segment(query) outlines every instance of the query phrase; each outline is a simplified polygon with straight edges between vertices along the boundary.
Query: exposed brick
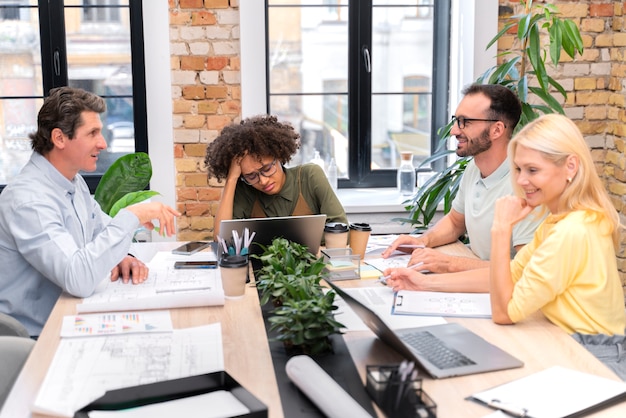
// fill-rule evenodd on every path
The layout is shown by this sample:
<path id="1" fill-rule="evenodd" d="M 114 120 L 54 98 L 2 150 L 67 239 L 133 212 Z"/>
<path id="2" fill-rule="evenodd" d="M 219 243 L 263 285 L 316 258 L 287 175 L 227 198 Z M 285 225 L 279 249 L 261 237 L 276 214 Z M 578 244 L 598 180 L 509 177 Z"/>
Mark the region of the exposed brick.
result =
<path id="1" fill-rule="evenodd" d="M 207 59 L 206 68 L 208 70 L 221 70 L 227 67 L 229 63 L 229 58 L 227 57 L 210 57 Z"/>
<path id="2" fill-rule="evenodd" d="M 183 126 L 186 128 L 197 129 L 202 128 L 205 124 L 206 117 L 202 115 L 186 115 L 183 119 Z"/>
<path id="3" fill-rule="evenodd" d="M 185 144 L 184 147 L 184 152 L 186 156 L 191 157 L 200 157 L 204 158 L 204 157 L 206 153 L 206 145 L 204 144 Z"/>
<path id="4" fill-rule="evenodd" d="M 204 99 L 205 95 L 205 90 L 204 86 L 197 86 L 193 85 L 195 86 L 183 86 L 182 91 L 183 98 L 187 99 L 188 100 L 193 100 Z"/>
<path id="5" fill-rule="evenodd" d="M 206 187 L 207 185 L 207 178 L 206 174 L 200 173 L 194 173 L 190 174 L 187 174 L 185 178 L 185 185 L 189 187 Z"/>
<path id="6" fill-rule="evenodd" d="M 208 187 L 207 188 L 203 188 L 198 191 L 198 200 L 203 201 L 219 201 L 221 198 L 222 188 Z"/>
<path id="7" fill-rule="evenodd" d="M 198 113 L 201 114 L 216 114 L 218 109 L 219 109 L 219 103 L 214 101 L 203 101 L 198 103 Z"/>
<path id="8" fill-rule="evenodd" d="M 208 204 L 204 203 L 186 203 L 185 206 L 186 209 L 185 212 L 187 216 L 203 216 L 209 214 L 210 210 L 210 206 Z"/>
<path id="9" fill-rule="evenodd" d="M 211 115 L 207 117 L 207 124 L 209 129 L 212 129 L 220 131 L 224 128 L 223 127 L 231 123 L 232 123 L 232 119 L 230 117 L 221 115 L 215 115 L 211 116 Z"/>
<path id="10" fill-rule="evenodd" d="M 589 7 L 589 16 L 596 17 L 601 16 L 605 17 L 609 17 L 614 15 L 614 8 L 612 3 L 610 4 L 591 4 Z"/>
<path id="11" fill-rule="evenodd" d="M 179 2 L 180 8 L 184 9 L 201 8 L 203 7 L 203 1 L 201 0 L 179 0 Z"/>
<path id="12" fill-rule="evenodd" d="M 197 56 L 186 56 L 181 58 L 181 70 L 195 70 L 200 71 L 205 69 L 205 58 Z"/>
<path id="13" fill-rule="evenodd" d="M 224 86 L 207 86 L 206 89 L 206 98 L 213 99 L 220 99 L 227 98 L 228 96 L 228 87 Z"/>
<path id="14" fill-rule="evenodd" d="M 213 25 L 217 23 L 217 19 L 213 13 L 205 11 L 199 11 L 193 13 L 191 17 L 191 24 L 195 26 L 202 25 Z"/>
<path id="15" fill-rule="evenodd" d="M 219 8 L 224 9 L 229 7 L 229 1 L 227 0 L 204 0 L 204 5 L 206 8 L 210 8 L 219 9 Z"/>

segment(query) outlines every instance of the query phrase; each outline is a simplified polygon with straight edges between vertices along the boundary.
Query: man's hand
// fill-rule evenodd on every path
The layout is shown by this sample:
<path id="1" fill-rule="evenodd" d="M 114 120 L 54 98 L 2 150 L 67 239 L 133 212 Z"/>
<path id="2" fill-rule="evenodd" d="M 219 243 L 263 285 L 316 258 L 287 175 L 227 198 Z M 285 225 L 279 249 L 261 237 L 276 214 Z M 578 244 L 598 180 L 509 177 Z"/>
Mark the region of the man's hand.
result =
<path id="1" fill-rule="evenodd" d="M 423 248 L 426 246 L 426 242 L 424 240 L 422 236 L 401 235 L 380 255 L 384 258 L 387 258 L 392 255 L 393 252 L 397 250 L 402 252 L 411 253 L 415 248 L 415 246 L 419 246 Z"/>
<path id="2" fill-rule="evenodd" d="M 432 273 L 447 273 L 457 271 L 453 266 L 458 257 L 447 255 L 438 250 L 427 248 L 419 248 L 414 250 L 408 263 L 408 265 L 413 265 L 418 263 L 422 263 L 420 269 L 428 271 Z"/>
<path id="3" fill-rule="evenodd" d="M 138 284 L 143 283 L 148 277 L 148 267 L 141 261 L 129 255 L 124 258 L 119 264 L 112 269 L 111 274 L 111 281 L 117 281 L 120 277 L 124 283 L 128 283 L 132 276 L 132 284 Z"/>
<path id="4" fill-rule="evenodd" d="M 170 207 L 159 202 L 151 202 L 147 203 L 141 203 L 125 208 L 135 214 L 143 226 L 150 230 L 154 229 L 153 221 L 158 220 L 161 235 L 170 237 L 176 233 L 174 222 L 174 218 L 181 215 L 179 212 Z"/>

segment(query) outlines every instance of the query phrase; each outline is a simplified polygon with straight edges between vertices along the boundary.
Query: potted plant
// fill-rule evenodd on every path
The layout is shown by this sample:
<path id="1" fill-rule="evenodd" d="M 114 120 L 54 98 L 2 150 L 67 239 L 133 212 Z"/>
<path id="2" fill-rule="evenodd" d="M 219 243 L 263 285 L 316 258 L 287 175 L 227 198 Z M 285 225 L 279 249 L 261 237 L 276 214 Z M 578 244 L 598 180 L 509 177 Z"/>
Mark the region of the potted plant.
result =
<path id="1" fill-rule="evenodd" d="M 571 58 L 583 52 L 583 45 L 579 30 L 573 20 L 560 18 L 556 5 L 546 4 L 533 5 L 533 0 L 521 1 L 524 12 L 513 16 L 487 45 L 487 49 L 515 27 L 519 48 L 499 53 L 500 58 L 506 58 L 499 64 L 489 69 L 477 79 L 477 83 L 492 84 L 499 84 L 509 88 L 517 94 L 522 104 L 522 114 L 516 129 L 520 129 L 530 121 L 545 113 L 564 113 L 563 108 L 552 93 L 557 92 L 566 100 L 567 94 L 563 87 L 549 75 L 546 67 L 547 57 L 555 67 L 559 63 L 562 50 Z M 413 224 L 418 232 L 427 229 L 434 217 L 442 200 L 444 213 L 449 212 L 463 173 L 470 157 L 458 158 L 449 166 L 431 177 L 406 204 L 409 212 L 408 218 L 397 218 L 393 220 Z M 452 122 L 439 129 L 440 141 L 435 153 L 419 166 L 422 167 L 440 159 L 447 158 L 453 151 L 447 148 Z M 547 37 L 547 42 L 543 41 L 543 37 Z"/>
<path id="2" fill-rule="evenodd" d="M 329 337 L 333 334 L 339 334 L 343 325 L 335 320 L 333 313 L 337 308 L 334 304 L 335 292 L 331 290 L 325 293 L 320 283 L 324 276 L 325 263 L 310 253 L 305 246 L 280 237 L 274 239 L 271 245 L 263 248 L 264 252 L 258 257 L 264 266 L 255 274 L 262 306 L 272 302 L 273 307 L 268 313 L 269 331 L 275 333 L 274 340 L 282 341 L 289 353 L 321 354 L 332 351 L 332 344 Z"/>
<path id="3" fill-rule="evenodd" d="M 157 191 L 144 190 L 148 185 L 152 175 L 151 161 L 147 153 L 140 152 L 125 155 L 117 159 L 106 171 L 102 177 L 95 191 L 94 198 L 99 204 L 103 211 L 113 217 L 123 208 L 142 201 L 159 194 Z"/>
<path id="4" fill-rule="evenodd" d="M 151 161 L 147 153 L 140 152 L 123 155 L 117 159 L 106 171 L 102 177 L 95 191 L 94 198 L 99 204 L 102 210 L 110 216 L 113 217 L 123 208 L 140 202 L 159 194 L 157 191 L 145 190 L 149 183 L 152 175 Z M 134 234 L 133 241 L 136 241 L 137 234 L 144 228 L 140 228 Z"/>

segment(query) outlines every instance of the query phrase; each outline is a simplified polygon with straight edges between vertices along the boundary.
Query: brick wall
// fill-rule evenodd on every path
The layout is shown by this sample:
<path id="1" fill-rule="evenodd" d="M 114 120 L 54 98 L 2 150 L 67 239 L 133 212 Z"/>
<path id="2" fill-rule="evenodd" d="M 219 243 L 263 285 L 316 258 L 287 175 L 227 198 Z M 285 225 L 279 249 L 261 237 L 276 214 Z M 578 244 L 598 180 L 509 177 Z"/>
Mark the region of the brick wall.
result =
<path id="1" fill-rule="evenodd" d="M 174 152 L 176 176 L 176 197 L 178 210 L 183 214 L 178 220 L 178 240 L 212 239 L 214 215 L 221 195 L 221 187 L 214 180 L 208 181 L 204 161 L 206 145 L 217 136 L 224 126 L 240 120 L 241 106 L 238 0 L 169 0 L 170 20 L 170 38 L 174 139 Z"/>
<path id="2" fill-rule="evenodd" d="M 172 91 L 175 146 L 177 202 L 178 208 L 183 214 L 178 223 L 178 240 L 212 238 L 213 218 L 221 192 L 220 185 L 207 180 L 203 161 L 205 145 L 216 137 L 222 127 L 240 118 L 239 49 L 238 0 L 169 0 L 172 79 Z M 624 153 L 626 133 L 626 95 L 623 87 L 626 71 L 626 33 L 624 17 L 625 2 L 619 1 L 585 0 L 559 1 L 553 0 L 543 2 L 555 4 L 563 15 L 575 21 L 581 30 L 585 49 L 583 55 L 572 60 L 563 53 L 561 64 L 550 72 L 568 92 L 568 98 L 564 105 L 567 115 L 577 122 L 592 150 L 598 171 L 604 180 L 616 207 L 622 213 L 626 213 L 626 157 Z M 501 21 L 522 7 L 519 1 L 499 0 Z M 626 284 L 626 246 L 622 245 L 618 259 L 622 278 Z M 498 46 L 501 51 L 516 47 L 514 35 L 502 38 Z"/>

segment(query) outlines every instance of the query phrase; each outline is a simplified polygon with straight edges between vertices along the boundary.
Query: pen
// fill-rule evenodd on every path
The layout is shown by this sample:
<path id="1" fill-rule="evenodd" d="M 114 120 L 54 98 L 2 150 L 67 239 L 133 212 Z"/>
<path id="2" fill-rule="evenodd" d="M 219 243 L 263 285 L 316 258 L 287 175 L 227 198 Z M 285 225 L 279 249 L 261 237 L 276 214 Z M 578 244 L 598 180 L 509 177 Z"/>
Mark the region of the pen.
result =
<path id="1" fill-rule="evenodd" d="M 168 293 L 172 292 L 193 291 L 210 290 L 213 288 L 209 286 L 205 286 L 203 287 L 188 287 L 172 288 L 168 288 L 156 289 L 156 293 Z"/>
<path id="2" fill-rule="evenodd" d="M 398 247 L 410 248 L 421 248 L 421 249 L 425 248 L 425 245 L 421 244 L 402 244 L 398 245 Z"/>
<path id="3" fill-rule="evenodd" d="M 387 280 L 392 276 L 390 275 L 386 275 L 388 276 L 384 276 L 378 279 L 378 283 L 379 282 L 383 284 L 386 285 Z M 423 262 L 420 262 L 416 263 L 407 267 L 409 269 L 413 269 L 419 267 L 424 264 Z"/>

